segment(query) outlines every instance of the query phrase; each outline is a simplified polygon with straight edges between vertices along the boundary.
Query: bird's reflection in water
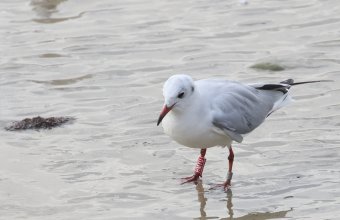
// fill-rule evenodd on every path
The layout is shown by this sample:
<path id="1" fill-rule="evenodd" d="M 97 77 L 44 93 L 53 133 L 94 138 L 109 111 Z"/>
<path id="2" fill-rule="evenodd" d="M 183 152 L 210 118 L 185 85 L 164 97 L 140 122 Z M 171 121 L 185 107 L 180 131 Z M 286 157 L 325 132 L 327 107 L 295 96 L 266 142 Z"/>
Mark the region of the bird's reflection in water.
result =
<path id="1" fill-rule="evenodd" d="M 200 203 L 200 209 L 201 219 L 206 219 L 206 214 L 205 209 L 207 198 L 205 198 L 203 185 L 201 181 L 199 180 L 196 186 L 196 188 L 198 196 L 198 200 Z"/>
<path id="2" fill-rule="evenodd" d="M 198 181 L 196 188 L 198 196 L 198 200 L 200 203 L 200 214 L 201 214 L 200 218 L 195 218 L 197 219 L 204 220 L 211 219 L 232 220 L 263 220 L 280 218 L 284 218 L 289 211 L 292 211 L 292 209 L 284 211 L 272 212 L 262 212 L 264 213 L 258 212 L 250 213 L 243 216 L 234 218 L 232 198 L 233 196 L 231 189 L 226 192 L 227 203 L 226 205 L 228 212 L 229 216 L 225 218 L 211 217 L 207 216 L 206 209 L 205 211 L 206 204 L 208 200 L 205 196 L 205 193 L 203 185 L 201 181 Z"/>

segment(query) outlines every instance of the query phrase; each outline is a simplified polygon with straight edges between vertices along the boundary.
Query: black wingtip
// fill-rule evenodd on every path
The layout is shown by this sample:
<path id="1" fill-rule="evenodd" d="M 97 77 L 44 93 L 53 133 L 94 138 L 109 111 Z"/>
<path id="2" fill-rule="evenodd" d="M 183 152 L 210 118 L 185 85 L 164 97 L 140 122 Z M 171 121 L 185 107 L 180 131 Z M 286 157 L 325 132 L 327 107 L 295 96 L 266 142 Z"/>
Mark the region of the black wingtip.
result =
<path id="1" fill-rule="evenodd" d="M 287 94 L 289 87 L 290 89 L 290 85 L 284 84 L 266 84 L 260 87 L 256 87 L 256 89 L 263 90 L 268 90 L 279 91 L 285 94 L 286 92 Z"/>
<path id="2" fill-rule="evenodd" d="M 289 84 L 293 86 L 294 85 L 306 84 L 311 83 L 328 82 L 335 82 L 332 80 L 317 80 L 315 81 L 311 81 L 299 82 L 291 84 Z"/>

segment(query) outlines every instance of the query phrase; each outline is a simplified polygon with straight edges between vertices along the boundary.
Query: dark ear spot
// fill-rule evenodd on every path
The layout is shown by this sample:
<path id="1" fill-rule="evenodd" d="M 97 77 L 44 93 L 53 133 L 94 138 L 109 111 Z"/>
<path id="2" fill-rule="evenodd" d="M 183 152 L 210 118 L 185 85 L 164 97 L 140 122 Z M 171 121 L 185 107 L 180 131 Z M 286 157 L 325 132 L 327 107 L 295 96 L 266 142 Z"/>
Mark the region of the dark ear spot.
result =
<path id="1" fill-rule="evenodd" d="M 194 92 L 195 88 L 194 90 L 194 86 L 191 87 L 192 92 Z"/>

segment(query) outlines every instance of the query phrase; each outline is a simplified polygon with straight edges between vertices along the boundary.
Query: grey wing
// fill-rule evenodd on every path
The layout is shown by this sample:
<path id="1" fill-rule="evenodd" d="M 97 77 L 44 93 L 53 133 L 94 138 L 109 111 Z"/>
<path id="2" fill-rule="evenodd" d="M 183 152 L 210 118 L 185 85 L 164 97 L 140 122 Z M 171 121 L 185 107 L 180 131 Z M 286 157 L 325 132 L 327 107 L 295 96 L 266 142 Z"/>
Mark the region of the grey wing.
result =
<path id="1" fill-rule="evenodd" d="M 271 91 L 267 91 L 259 90 L 253 87 L 234 82 L 228 84 L 214 100 L 214 104 L 213 108 L 214 113 L 213 120 L 213 125 L 220 129 L 237 142 L 242 142 L 243 138 L 243 135 L 249 133 L 261 124 L 272 110 L 275 102 L 278 98 L 282 97 L 283 92 Z"/>

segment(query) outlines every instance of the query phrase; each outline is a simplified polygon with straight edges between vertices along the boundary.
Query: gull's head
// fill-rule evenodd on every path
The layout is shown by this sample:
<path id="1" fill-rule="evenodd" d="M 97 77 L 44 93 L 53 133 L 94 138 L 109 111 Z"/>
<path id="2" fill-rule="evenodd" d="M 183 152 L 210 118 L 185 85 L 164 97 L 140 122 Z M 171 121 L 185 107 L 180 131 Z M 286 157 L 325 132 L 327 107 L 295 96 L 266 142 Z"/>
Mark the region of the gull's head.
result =
<path id="1" fill-rule="evenodd" d="M 167 113 L 173 109 L 179 109 L 185 107 L 189 100 L 191 95 L 193 94 L 195 89 L 193 80 L 190 76 L 180 74 L 182 75 L 174 75 L 169 78 L 165 83 L 163 87 L 164 105 L 159 117 L 157 124 L 158 125 L 160 124 L 162 120 L 166 115 Z"/>

